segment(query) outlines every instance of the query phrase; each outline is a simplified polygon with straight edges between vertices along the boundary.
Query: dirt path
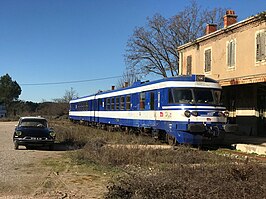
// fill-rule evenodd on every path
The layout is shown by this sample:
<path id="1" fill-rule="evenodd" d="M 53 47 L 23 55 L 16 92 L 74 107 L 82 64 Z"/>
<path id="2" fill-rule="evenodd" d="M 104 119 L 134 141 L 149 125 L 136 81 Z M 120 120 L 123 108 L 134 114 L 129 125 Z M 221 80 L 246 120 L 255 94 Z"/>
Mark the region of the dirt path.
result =
<path id="1" fill-rule="evenodd" d="M 19 150 L 14 150 L 12 139 L 13 130 L 17 122 L 0 122 L 0 199 L 4 198 L 7 199 L 20 199 L 33 198 L 37 199 L 42 198 L 102 198 L 103 194 L 106 190 L 107 177 L 100 173 L 95 172 L 91 169 L 85 168 L 79 165 L 74 165 L 64 156 L 67 151 L 49 151 L 44 149 L 38 150 L 27 150 L 21 145 Z"/>

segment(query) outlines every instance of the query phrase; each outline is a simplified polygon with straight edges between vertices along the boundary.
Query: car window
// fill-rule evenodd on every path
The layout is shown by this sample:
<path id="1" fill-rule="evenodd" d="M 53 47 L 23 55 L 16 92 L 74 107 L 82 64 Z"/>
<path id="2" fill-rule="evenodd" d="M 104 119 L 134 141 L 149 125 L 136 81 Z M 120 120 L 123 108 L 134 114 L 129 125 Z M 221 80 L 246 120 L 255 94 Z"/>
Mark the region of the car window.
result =
<path id="1" fill-rule="evenodd" d="M 43 128 L 47 127 L 47 122 L 44 120 L 30 120 L 26 119 L 28 120 L 23 120 L 21 121 L 19 126 L 24 127 L 38 127 Z"/>

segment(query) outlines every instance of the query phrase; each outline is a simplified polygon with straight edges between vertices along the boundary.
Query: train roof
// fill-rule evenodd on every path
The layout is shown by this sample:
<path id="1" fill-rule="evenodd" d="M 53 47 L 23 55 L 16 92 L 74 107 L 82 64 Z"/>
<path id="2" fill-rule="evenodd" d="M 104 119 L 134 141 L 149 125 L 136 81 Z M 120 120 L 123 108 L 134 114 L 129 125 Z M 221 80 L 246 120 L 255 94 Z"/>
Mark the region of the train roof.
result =
<path id="1" fill-rule="evenodd" d="M 78 100 L 80 99 L 87 98 L 93 96 L 105 94 L 122 91 L 130 89 L 138 88 L 139 87 L 151 85 L 159 83 L 175 81 L 186 82 L 199 82 L 214 83 L 218 83 L 216 80 L 206 77 L 203 75 L 181 75 L 183 76 L 169 77 L 157 80 L 151 81 L 143 81 L 145 82 L 139 81 L 135 82 L 130 86 L 113 90 L 103 91 L 101 91 L 97 93 L 86 96 L 81 97 L 71 100 L 72 101 Z"/>

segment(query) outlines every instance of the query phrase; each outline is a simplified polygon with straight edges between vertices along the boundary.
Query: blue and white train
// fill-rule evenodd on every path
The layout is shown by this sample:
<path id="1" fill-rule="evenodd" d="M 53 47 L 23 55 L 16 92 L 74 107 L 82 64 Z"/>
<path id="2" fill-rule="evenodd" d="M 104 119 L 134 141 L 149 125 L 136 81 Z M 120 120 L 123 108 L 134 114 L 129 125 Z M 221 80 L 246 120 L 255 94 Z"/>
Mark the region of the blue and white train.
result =
<path id="1" fill-rule="evenodd" d="M 227 122 L 228 113 L 221 104 L 221 87 L 216 81 L 201 75 L 192 75 L 190 76 L 182 76 L 167 78 L 150 82 L 136 82 L 131 86 L 115 90 L 101 92 L 91 95 L 71 100 L 70 105 L 69 118 L 73 121 L 77 121 L 98 126 L 102 128 L 111 129 L 119 128 L 130 132 L 149 133 L 154 137 L 166 140 L 169 144 L 184 143 L 195 145 L 200 145 L 205 143 L 205 141 L 211 143 L 221 139 L 225 132 L 230 130 L 230 126 Z"/>

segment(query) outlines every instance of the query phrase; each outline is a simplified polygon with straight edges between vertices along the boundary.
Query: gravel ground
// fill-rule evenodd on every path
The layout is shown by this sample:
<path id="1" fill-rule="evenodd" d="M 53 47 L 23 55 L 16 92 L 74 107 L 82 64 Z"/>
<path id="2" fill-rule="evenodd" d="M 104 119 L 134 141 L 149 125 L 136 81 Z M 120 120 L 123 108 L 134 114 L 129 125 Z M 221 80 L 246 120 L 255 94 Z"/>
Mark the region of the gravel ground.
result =
<path id="1" fill-rule="evenodd" d="M 18 122 L 0 122 L 0 185 L 0 198 L 22 198 L 18 195 L 30 194 L 38 187 L 31 186 L 31 182 L 35 185 L 45 177 L 49 171 L 41 171 L 41 173 L 35 173 L 39 171 L 35 166 L 35 162 L 43 158 L 47 158 L 51 155 L 51 151 L 33 150 L 26 150 L 26 148 L 20 145 L 20 150 L 14 150 L 14 146 L 12 141 L 12 137 L 15 126 Z"/>
<path id="2" fill-rule="evenodd" d="M 0 199 L 42 199 L 73 198 L 77 199 L 90 198 L 102 198 L 103 194 L 106 190 L 106 178 L 98 175 L 93 171 L 87 171 L 85 172 L 77 166 L 73 165 L 64 158 L 63 154 L 68 153 L 61 149 L 54 151 L 50 151 L 45 149 L 35 150 L 28 150 L 23 146 L 19 146 L 19 150 L 15 150 L 12 139 L 14 129 L 17 122 L 0 122 Z M 61 163 L 63 170 L 59 172 L 54 171 L 54 168 L 43 163 L 45 160 L 53 160 Z"/>

